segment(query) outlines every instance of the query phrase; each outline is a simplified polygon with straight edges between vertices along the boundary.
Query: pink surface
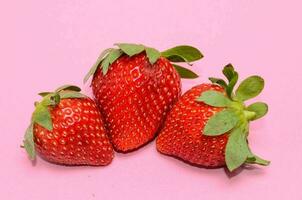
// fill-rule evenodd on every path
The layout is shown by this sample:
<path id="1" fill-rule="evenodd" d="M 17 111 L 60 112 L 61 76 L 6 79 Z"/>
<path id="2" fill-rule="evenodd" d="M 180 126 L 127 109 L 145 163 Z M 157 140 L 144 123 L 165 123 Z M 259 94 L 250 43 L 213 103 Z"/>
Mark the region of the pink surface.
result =
<path id="1" fill-rule="evenodd" d="M 241 1 L 230 0 L 142 1 L 118 1 L 76 0 L 71 1 L 53 0 L 44 1 L 28 0 L 26 1 L 7 1 L 1 5 L 0 12 L 1 31 L 0 44 L 1 65 L 0 80 L 1 87 L 0 102 L 0 124 L 1 128 L 0 153 L 0 199 L 10 200 L 27 199 L 33 200 L 74 199 L 172 199 L 176 200 L 191 199 L 302 199 L 301 181 L 302 147 L 301 120 L 302 110 L 298 105 L 302 100 L 301 84 L 302 73 L 301 48 L 302 44 L 301 11 L 301 1 L 270 0 L 262 1 L 251 0 Z M 257 73 L 266 79 L 266 87 L 263 94 L 257 98 L 270 104 L 270 112 L 265 118 L 252 124 L 250 143 L 255 152 L 273 162 L 266 168 L 259 167 L 243 170 L 236 176 L 228 177 L 224 169 L 209 170 L 190 166 L 172 158 L 156 153 L 154 141 L 138 151 L 128 154 L 117 154 L 112 164 L 107 167 L 66 167 L 54 165 L 38 159 L 35 167 L 29 162 L 26 155 L 19 146 L 33 110 L 33 102 L 38 99 L 37 92 L 50 90 L 67 82 L 83 86 L 82 78 L 102 50 L 116 42 L 139 42 L 162 49 L 179 44 L 189 44 L 199 47 L 206 57 L 193 67 L 201 76 L 196 80 L 183 80 L 183 89 L 186 90 L 196 84 L 206 81 L 208 76 L 220 76 L 220 71 L 225 64 L 232 62 L 243 77 Z M 89 94 L 91 89 L 86 85 L 83 90 Z"/>

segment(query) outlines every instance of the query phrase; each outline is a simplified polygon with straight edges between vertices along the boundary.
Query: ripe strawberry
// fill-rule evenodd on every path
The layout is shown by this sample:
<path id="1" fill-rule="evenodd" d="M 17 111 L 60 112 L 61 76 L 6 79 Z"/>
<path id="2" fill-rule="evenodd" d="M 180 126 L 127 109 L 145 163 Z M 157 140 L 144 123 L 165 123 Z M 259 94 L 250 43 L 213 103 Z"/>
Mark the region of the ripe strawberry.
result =
<path id="1" fill-rule="evenodd" d="M 117 44 L 118 49 L 107 49 L 101 55 L 96 63 L 85 78 L 85 82 L 93 74 L 92 87 L 93 93 L 96 99 L 100 109 L 105 118 L 106 124 L 112 144 L 117 151 L 126 152 L 134 150 L 147 143 L 155 137 L 163 122 L 167 113 L 180 96 L 181 90 L 180 76 L 187 78 L 196 78 L 197 75 L 186 69 L 175 64 L 171 64 L 170 61 L 177 62 L 189 62 L 197 60 L 202 57 L 201 53 L 195 48 L 188 46 L 179 46 L 160 53 L 155 49 L 141 45 L 129 44 Z"/>
<path id="2" fill-rule="evenodd" d="M 33 114 L 31 124 L 27 130 L 24 141 L 24 146 L 31 159 L 35 159 L 35 149 L 41 157 L 50 162 L 67 165 L 107 165 L 113 160 L 113 149 L 106 132 L 101 115 L 95 102 L 88 97 L 80 93 L 80 88 L 68 85 L 58 88 L 54 93 L 39 93 L 43 97 L 42 101 L 36 104 L 36 108 Z"/>
<path id="3" fill-rule="evenodd" d="M 179 158 L 190 163 L 206 167 L 218 167 L 226 165 L 230 171 L 234 170 L 244 163 L 253 163 L 263 165 L 268 165 L 269 161 L 264 160 L 253 154 L 248 146 L 247 138 L 249 130 L 249 122 L 264 116 L 267 112 L 268 106 L 264 103 L 259 102 L 246 107 L 244 101 L 257 96 L 262 90 L 264 86 L 264 82 L 262 78 L 258 76 L 252 76 L 244 80 L 234 94 L 232 91 L 238 79 L 238 74 L 230 64 L 224 68 L 223 72 L 229 81 L 229 85 L 223 79 L 210 78 L 213 84 L 202 84 L 194 87 L 185 93 L 174 106 L 168 116 L 163 129 L 161 131 L 156 141 L 157 149 L 161 153 Z"/>

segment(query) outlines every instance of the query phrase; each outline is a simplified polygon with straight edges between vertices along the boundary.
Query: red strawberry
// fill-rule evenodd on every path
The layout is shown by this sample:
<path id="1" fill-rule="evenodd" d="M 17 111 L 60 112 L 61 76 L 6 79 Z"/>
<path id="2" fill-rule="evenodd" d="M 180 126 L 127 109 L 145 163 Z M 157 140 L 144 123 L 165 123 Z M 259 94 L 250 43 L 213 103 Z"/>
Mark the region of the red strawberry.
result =
<path id="1" fill-rule="evenodd" d="M 221 166 L 225 164 L 224 157 L 224 151 L 228 137 L 226 134 L 215 137 L 207 136 L 203 135 L 202 132 L 206 123 L 211 116 L 217 112 L 221 111 L 222 108 L 217 108 L 195 101 L 195 100 L 202 92 L 210 90 L 222 91 L 223 89 L 219 86 L 212 84 L 201 84 L 193 88 L 184 94 L 176 104 L 168 116 L 163 129 L 160 133 L 157 142 L 157 149 L 162 153 L 179 157 L 192 163 L 207 166 Z"/>
<path id="2" fill-rule="evenodd" d="M 35 159 L 35 149 L 41 157 L 50 162 L 67 165 L 107 165 L 113 160 L 113 149 L 106 132 L 102 118 L 96 104 L 93 100 L 79 92 L 80 88 L 68 85 L 69 86 L 64 86 L 51 93 L 39 93 L 43 97 L 42 101 L 36 104 L 36 108 L 33 114 L 31 124 L 27 130 L 24 142 L 24 146 L 31 159 Z"/>
<path id="3" fill-rule="evenodd" d="M 195 87 L 185 93 L 174 106 L 168 116 L 164 126 L 158 137 L 156 142 L 158 151 L 164 154 L 176 157 L 193 164 L 208 167 L 218 167 L 226 165 L 230 171 L 234 170 L 244 163 L 254 163 L 264 165 L 268 165 L 270 161 L 266 161 L 253 154 L 248 146 L 247 138 L 249 131 L 249 122 L 265 115 L 268 108 L 265 103 L 258 102 L 246 107 L 244 101 L 256 96 L 262 91 L 264 84 L 263 78 L 256 76 L 252 76 L 244 80 L 234 94 L 232 91 L 238 79 L 238 73 L 234 71 L 233 67 L 229 64 L 224 68 L 223 72 L 229 81 L 228 85 L 224 80 L 215 78 L 209 78 L 214 84 L 202 84 Z"/>
<path id="4" fill-rule="evenodd" d="M 174 67 L 169 61 L 180 62 L 189 62 L 197 60 L 202 57 L 201 53 L 195 48 L 187 46 L 180 46 L 161 53 L 154 49 L 142 45 L 126 44 L 116 44 L 120 49 L 113 49 L 105 50 L 85 79 L 86 80 L 93 74 L 92 86 L 93 92 L 101 111 L 105 118 L 107 128 L 109 132 L 109 136 L 113 145 L 117 151 L 126 152 L 134 150 L 147 143 L 154 138 L 157 132 L 161 127 L 167 113 L 180 96 L 181 92 L 181 87 L 179 72 L 181 76 L 188 78 L 194 78 L 198 76 L 190 71 L 174 64 Z"/>

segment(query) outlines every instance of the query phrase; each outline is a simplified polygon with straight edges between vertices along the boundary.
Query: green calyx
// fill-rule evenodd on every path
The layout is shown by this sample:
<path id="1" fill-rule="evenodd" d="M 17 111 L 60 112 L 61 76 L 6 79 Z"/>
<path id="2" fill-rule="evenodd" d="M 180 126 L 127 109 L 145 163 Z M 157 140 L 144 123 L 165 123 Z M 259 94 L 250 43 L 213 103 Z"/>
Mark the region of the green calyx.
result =
<path id="1" fill-rule="evenodd" d="M 100 66 L 104 75 L 106 75 L 111 64 L 115 61 L 121 56 L 125 54 L 131 57 L 145 51 L 150 63 L 153 65 L 161 56 L 166 58 L 171 62 L 182 78 L 186 78 L 191 79 L 199 77 L 197 74 L 190 70 L 176 64 L 174 63 L 185 63 L 189 65 L 193 65 L 190 62 L 196 61 L 202 58 L 203 56 L 201 52 L 198 49 L 191 46 L 182 45 L 171 48 L 162 52 L 161 52 L 156 49 L 139 44 L 116 43 L 117 48 L 113 48 L 105 49 L 100 55 L 95 63 L 87 74 L 84 79 L 84 83 L 87 82 L 90 77 L 94 75 Z"/>
<path id="2" fill-rule="evenodd" d="M 213 83 L 219 85 L 225 89 L 226 94 L 212 90 L 204 92 L 195 100 L 211 106 L 224 108 L 222 111 L 215 114 L 209 119 L 203 131 L 203 134 L 209 136 L 218 136 L 227 133 L 229 136 L 225 151 L 225 159 L 227 167 L 231 172 L 245 163 L 264 165 L 268 165 L 270 162 L 257 156 L 252 153 L 248 145 L 249 123 L 264 116 L 268 111 L 268 107 L 266 103 L 261 102 L 257 102 L 247 106 L 245 105 L 244 101 L 248 100 L 255 97 L 260 94 L 264 87 L 264 80 L 258 76 L 251 76 L 242 81 L 234 93 L 234 88 L 238 80 L 238 74 L 230 63 L 223 68 L 223 73 L 228 81 L 218 78 L 208 78 Z"/>
<path id="3" fill-rule="evenodd" d="M 60 87 L 53 92 L 42 92 L 38 94 L 43 97 L 41 101 L 35 103 L 35 109 L 32 115 L 31 121 L 29 126 L 26 131 L 23 142 L 23 145 L 30 159 L 33 160 L 35 159 L 36 155 L 34 143 L 33 128 L 35 123 L 38 124 L 48 130 L 51 131 L 53 130 L 53 126 L 51 116 L 51 114 L 49 110 L 49 107 L 53 107 L 57 106 L 60 102 L 61 99 L 74 98 L 83 98 L 88 97 L 80 93 L 81 89 L 79 87 L 71 85 L 65 85 L 61 87 Z"/>

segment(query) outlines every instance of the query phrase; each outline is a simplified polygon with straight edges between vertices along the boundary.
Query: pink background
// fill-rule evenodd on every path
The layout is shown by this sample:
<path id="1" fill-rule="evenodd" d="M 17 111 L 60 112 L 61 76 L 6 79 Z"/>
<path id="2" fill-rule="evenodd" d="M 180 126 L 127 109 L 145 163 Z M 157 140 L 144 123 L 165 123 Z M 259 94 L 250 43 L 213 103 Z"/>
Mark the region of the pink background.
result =
<path id="1" fill-rule="evenodd" d="M 71 1 L 53 0 L 22 0 L 2 2 L 0 10 L 1 35 L 0 40 L 0 82 L 1 86 L 0 103 L 0 123 L 1 129 L 0 152 L 0 199 L 10 200 L 25 199 L 36 200 L 77 199 L 172 199 L 176 200 L 191 199 L 302 199 L 301 179 L 302 149 L 301 117 L 302 110 L 299 104 L 302 100 L 301 84 L 302 72 L 301 50 L 302 42 L 301 13 L 302 5 L 300 0 L 257 0 L 197 0 L 173 1 L 151 0 L 147 1 L 135 0 L 121 1 L 75 0 Z M 33 102 L 38 99 L 37 92 L 50 90 L 65 83 L 77 84 L 81 86 L 83 77 L 95 60 L 102 49 L 109 47 L 116 42 L 134 42 L 147 44 L 162 50 L 178 44 L 191 44 L 201 49 L 206 58 L 192 66 L 201 76 L 196 80 L 183 80 L 183 89 L 187 90 L 194 85 L 207 81 L 208 76 L 220 76 L 220 71 L 225 64 L 232 62 L 243 77 L 257 73 L 266 79 L 266 87 L 263 93 L 257 100 L 267 101 L 270 106 L 270 112 L 265 118 L 252 124 L 250 138 L 251 146 L 256 153 L 272 161 L 270 166 L 243 170 L 236 176 L 228 176 L 224 169 L 209 170 L 190 166 L 172 158 L 161 155 L 156 152 L 154 142 L 136 152 L 128 154 L 117 154 L 112 164 L 107 167 L 66 167 L 54 165 L 38 159 L 35 167 L 29 162 L 23 150 L 19 146 L 33 110 Z M 83 90 L 89 94 L 91 89 L 86 85 Z"/>

